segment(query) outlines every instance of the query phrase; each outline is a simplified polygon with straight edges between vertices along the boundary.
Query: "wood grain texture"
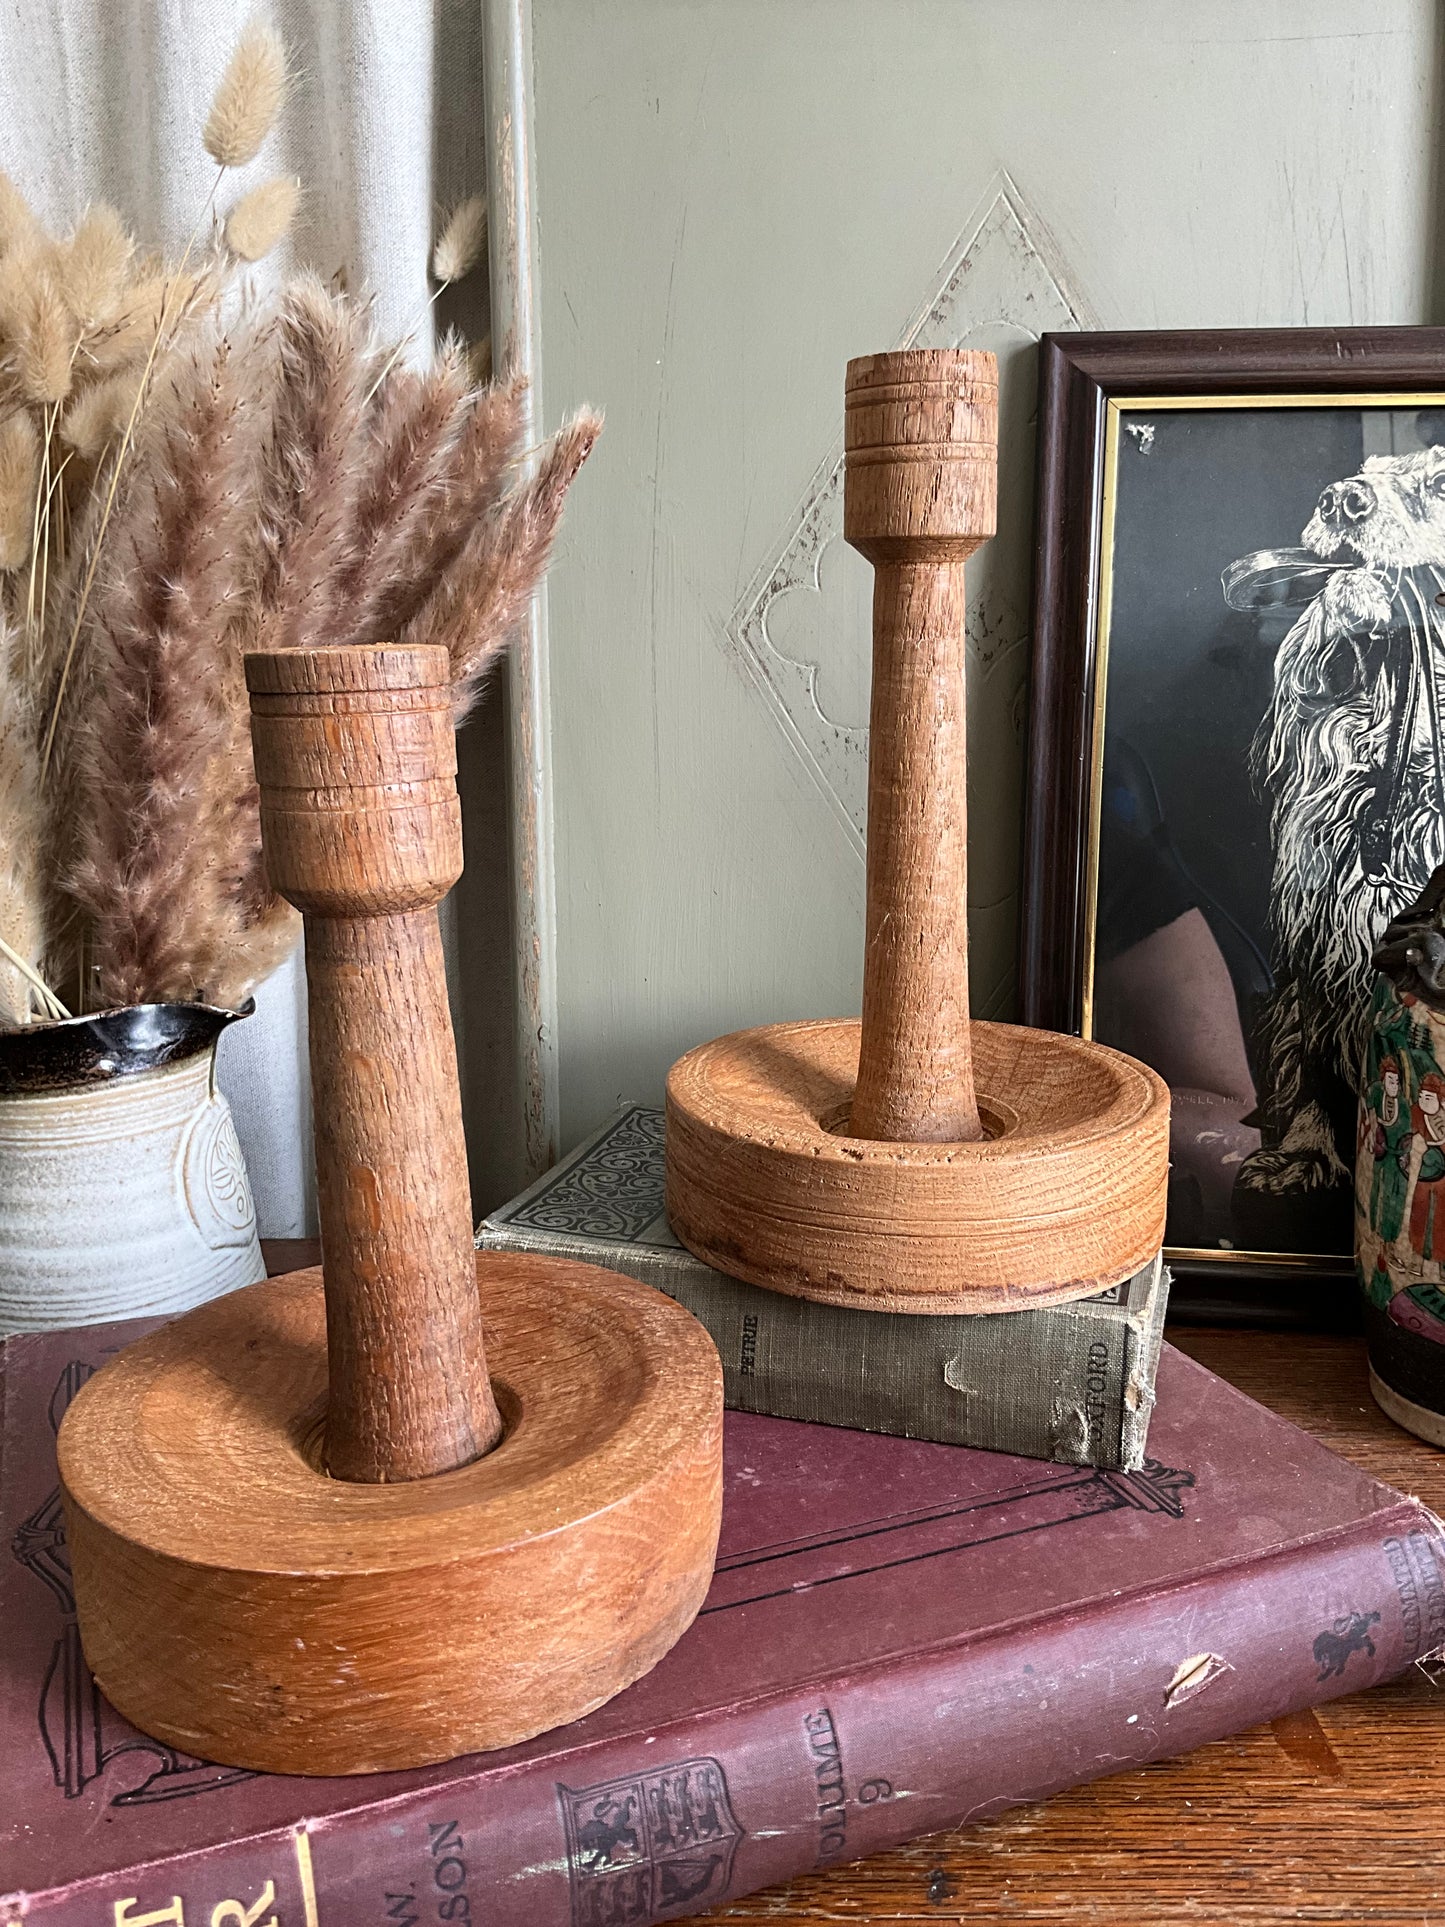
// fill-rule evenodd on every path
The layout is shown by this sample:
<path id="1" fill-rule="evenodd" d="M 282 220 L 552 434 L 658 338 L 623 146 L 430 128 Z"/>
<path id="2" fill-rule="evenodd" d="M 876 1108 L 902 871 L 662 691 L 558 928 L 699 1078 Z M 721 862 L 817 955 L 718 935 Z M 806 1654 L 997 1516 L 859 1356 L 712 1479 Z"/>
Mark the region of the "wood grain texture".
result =
<path id="1" fill-rule="evenodd" d="M 1119 1052 L 1023 1027 L 974 1023 L 972 1047 L 986 1136 L 972 1142 L 902 1145 L 848 1136 L 861 1033 L 852 1019 L 771 1026 L 733 1034 L 693 1050 L 674 1067 L 667 1084 L 666 1191 L 669 1219 L 688 1248 L 718 1269 L 774 1290 L 830 1303 L 926 1313 L 1016 1309 L 1086 1296 L 1135 1272 L 1158 1252 L 1163 1228 L 1169 1097 L 1159 1077 Z"/>
<path id="2" fill-rule="evenodd" d="M 325 1461 L 336 1478 L 374 1481 L 417 1478 L 466 1464 L 496 1444 L 502 1424 L 490 1387 L 474 1279 L 465 1144 L 436 904 L 462 871 L 449 665 L 442 649 L 325 649 L 248 656 L 246 664 L 266 861 L 273 885 L 305 916 L 317 1181 L 333 1362 Z"/>
<path id="3" fill-rule="evenodd" d="M 703 1328 L 663 1295 L 604 1270 L 519 1254 L 481 1254 L 473 1270 L 506 1434 L 494 1451 L 455 1471 L 394 1484 L 328 1479 L 320 1459 L 327 1390 L 326 1306 L 320 1270 L 296 1272 L 226 1296 L 129 1348 L 86 1385 L 68 1410 L 58 1445 L 78 1606 L 87 1658 L 108 1698 L 140 1729 L 201 1758 L 273 1772 L 340 1774 L 416 1766 L 514 1742 L 587 1713 L 653 1666 L 695 1616 L 710 1579 L 721 1510 L 721 1369 Z"/>
<path id="4" fill-rule="evenodd" d="M 1342 1699 L 1169 1761 L 1117 1775 L 971 1827 L 936 1834 L 894 1852 L 762 1891 L 705 1917 L 780 1927 L 830 1927 L 840 1921 L 945 1922 L 1124 1927 L 1298 1927 L 1299 1923 L 1388 1923 L 1393 1927 L 1426 1927 L 1445 1911 L 1445 1871 L 1439 1848 L 1438 1812 L 1445 1795 L 1445 1691 L 1417 1671 L 1368 1694 Z M 1170 1333 L 1181 1348 L 1373 1473 L 1445 1511 L 1445 1456 L 1390 1425 L 1368 1397 L 1364 1348 L 1358 1340 L 1234 1331 Z"/>
<path id="5" fill-rule="evenodd" d="M 868 809 L 866 925 L 860 1056 L 849 1129 L 853 1138 L 958 1143 L 981 1137 L 971 1061 L 968 983 L 965 653 L 965 562 L 997 528 L 997 368 L 992 354 L 957 350 L 914 350 L 863 357 L 848 364 L 845 409 L 845 539 L 874 565 Z"/>

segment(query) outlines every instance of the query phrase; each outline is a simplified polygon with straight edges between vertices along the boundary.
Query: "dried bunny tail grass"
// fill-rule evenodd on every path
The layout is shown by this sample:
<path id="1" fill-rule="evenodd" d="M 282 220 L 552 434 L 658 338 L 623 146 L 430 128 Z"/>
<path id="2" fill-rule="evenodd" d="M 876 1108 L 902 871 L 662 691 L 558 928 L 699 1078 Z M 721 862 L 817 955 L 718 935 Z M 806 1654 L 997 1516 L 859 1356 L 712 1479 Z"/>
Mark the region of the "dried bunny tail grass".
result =
<path id="1" fill-rule="evenodd" d="M 228 214 L 224 227 L 224 239 L 232 254 L 247 262 L 258 261 L 276 246 L 289 229 L 299 201 L 300 181 L 290 177 L 280 176 L 259 184 L 240 199 Z"/>
<path id="2" fill-rule="evenodd" d="M 487 236 L 487 215 L 483 196 L 474 195 L 457 204 L 447 218 L 433 251 L 432 270 L 434 278 L 442 288 L 462 279 L 477 265 L 485 249 Z"/>
<path id="3" fill-rule="evenodd" d="M 56 275 L 57 256 L 53 246 L 21 247 L 0 259 L 0 335 L 4 338 L 6 370 L 23 400 L 38 406 L 51 406 L 63 401 L 70 392 L 80 331 L 63 298 Z"/>
<path id="4" fill-rule="evenodd" d="M 238 673 L 230 642 L 255 525 L 254 477 L 263 410 L 248 338 L 235 345 L 208 322 L 158 370 L 122 499 L 111 524 L 84 627 L 87 693 L 68 759 L 68 781 L 75 793 L 73 856 L 65 886 L 91 923 L 91 949 L 103 998 L 125 1002 L 204 995 L 196 963 L 213 948 L 218 886 L 226 855 L 205 832 L 216 819 L 210 766 L 233 749 Z"/>
<path id="5" fill-rule="evenodd" d="M 356 646 L 386 642 L 419 594 L 418 559 L 455 484 L 458 443 L 471 399 L 462 356 L 456 344 L 446 343 L 426 373 L 395 369 L 382 386 L 374 403 L 367 469 L 356 500 L 356 556 L 343 590 Z"/>
<path id="6" fill-rule="evenodd" d="M 287 70 L 284 46 L 272 27 L 255 21 L 243 31 L 218 86 L 203 132 L 204 148 L 222 169 L 247 165 L 254 158 L 275 123 L 286 93 Z"/>
<path id="7" fill-rule="evenodd" d="M 108 324 L 119 310 L 125 290 L 134 243 L 116 210 L 103 202 L 89 208 L 59 256 L 57 270 L 59 293 L 72 317 L 83 332 L 92 332 Z"/>
<path id="8" fill-rule="evenodd" d="M 16 637 L 8 628 L 0 633 L 0 940 L 33 972 L 38 972 L 45 949 L 46 899 L 43 873 L 47 844 L 47 820 L 41 797 L 35 716 L 18 672 Z M 0 961 L 0 1024 L 21 1025 L 28 1021 L 36 994 L 32 979 L 15 962 Z"/>
<path id="9" fill-rule="evenodd" d="M 27 201 L 8 174 L 0 170 L 0 255 L 31 240 L 38 233 L 38 223 Z"/>
<path id="10" fill-rule="evenodd" d="M 343 298 L 332 296 L 314 276 L 305 276 L 287 290 L 278 323 L 279 384 L 262 497 L 262 536 L 265 558 L 260 584 L 260 623 L 255 646 L 274 649 L 311 646 L 342 639 L 349 631 L 349 615 L 338 592 L 353 574 L 357 540 L 356 504 L 366 466 L 368 427 L 366 399 L 372 385 L 375 346 L 366 314 Z"/>
<path id="11" fill-rule="evenodd" d="M 93 383 L 73 400 L 60 421 L 59 436 L 84 461 L 97 462 L 110 446 L 122 436 L 134 408 L 141 381 L 141 369 L 133 367 L 122 369 Z"/>
<path id="12" fill-rule="evenodd" d="M 568 489 L 601 432 L 602 416 L 583 408 L 550 442 L 534 475 L 497 505 L 471 536 L 400 639 L 408 645 L 436 644 L 448 648 L 453 668 L 453 714 L 460 723 L 475 702 L 485 670 L 512 637 L 545 571 Z"/>
<path id="13" fill-rule="evenodd" d="M 139 369 L 134 402 L 107 472 L 97 478 L 84 544 L 76 545 L 86 564 L 83 574 L 69 583 L 73 593 L 64 598 L 69 625 L 67 641 L 57 650 L 48 643 L 42 653 L 48 683 L 49 711 L 41 749 L 42 778 L 48 777 L 56 744 L 62 732 L 66 700 L 101 551 L 153 373 L 183 322 L 216 296 L 216 283 L 209 270 L 198 277 L 186 277 L 183 266 L 164 281 L 159 309 Z"/>
<path id="14" fill-rule="evenodd" d="M 30 557 L 34 536 L 37 488 L 40 474 L 40 439 L 32 416 L 23 410 L 12 413 L 0 421 L 0 571 L 18 571 Z"/>

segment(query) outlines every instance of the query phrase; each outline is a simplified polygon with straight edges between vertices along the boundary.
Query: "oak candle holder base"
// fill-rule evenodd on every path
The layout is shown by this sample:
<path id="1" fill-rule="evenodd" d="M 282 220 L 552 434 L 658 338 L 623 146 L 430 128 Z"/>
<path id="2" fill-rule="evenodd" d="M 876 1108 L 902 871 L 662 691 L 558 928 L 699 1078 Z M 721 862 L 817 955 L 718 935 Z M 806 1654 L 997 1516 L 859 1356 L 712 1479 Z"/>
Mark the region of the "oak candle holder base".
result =
<path id="1" fill-rule="evenodd" d="M 109 1700 L 141 1730 L 203 1759 L 270 1772 L 328 1775 L 414 1767 L 517 1742 L 589 1712 L 651 1668 L 695 1616 L 711 1577 L 721 1506 L 721 1371 L 703 1328 L 659 1292 L 594 1267 L 514 1254 L 477 1257 L 489 1369 L 505 1432 L 489 1454 L 453 1471 L 390 1484 L 334 1480 L 321 1467 L 328 1370 L 322 1275 L 318 1268 L 263 1282 L 211 1303 L 129 1348 L 84 1387 L 68 1411 L 58 1446 L 86 1659 Z"/>
<path id="2" fill-rule="evenodd" d="M 1069 1036 L 992 1023 L 971 1024 L 973 1066 L 984 1137 L 968 1142 L 898 1142 L 848 1136 L 859 1062 L 860 1026 L 855 1020 L 824 1020 L 746 1030 L 708 1042 L 676 1062 L 667 1081 L 667 1216 L 685 1246 L 718 1269 L 775 1291 L 837 1305 L 922 1313 L 1001 1312 L 1088 1296 L 1128 1277 L 1153 1259 L 1162 1242 L 1169 1111 L 1168 1089 L 1155 1073 L 1119 1052 Z"/>

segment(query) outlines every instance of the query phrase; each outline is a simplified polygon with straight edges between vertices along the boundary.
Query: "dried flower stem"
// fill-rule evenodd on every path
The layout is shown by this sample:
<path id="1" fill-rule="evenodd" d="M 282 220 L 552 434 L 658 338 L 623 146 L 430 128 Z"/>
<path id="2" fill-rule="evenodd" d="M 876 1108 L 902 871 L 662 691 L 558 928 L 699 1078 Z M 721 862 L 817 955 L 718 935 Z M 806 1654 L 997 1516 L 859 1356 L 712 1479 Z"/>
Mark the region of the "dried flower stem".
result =
<path id="1" fill-rule="evenodd" d="M 432 267 L 438 285 L 393 348 L 366 397 L 369 403 L 419 327 L 445 289 L 470 274 L 486 247 L 487 221 L 485 202 L 481 195 L 473 195 L 453 208 L 434 250 Z"/>
<path id="2" fill-rule="evenodd" d="M 0 955 L 25 978 L 40 999 L 45 1015 L 56 1019 L 69 1020 L 71 1013 L 55 994 L 37 970 L 4 939 L 0 936 Z"/>
<path id="3" fill-rule="evenodd" d="M 48 501 L 49 459 L 53 418 L 51 408 L 47 406 L 43 416 L 40 468 L 37 478 L 27 587 L 26 630 L 33 647 L 37 648 L 36 598 L 38 555 L 45 523 L 45 509 Z"/>

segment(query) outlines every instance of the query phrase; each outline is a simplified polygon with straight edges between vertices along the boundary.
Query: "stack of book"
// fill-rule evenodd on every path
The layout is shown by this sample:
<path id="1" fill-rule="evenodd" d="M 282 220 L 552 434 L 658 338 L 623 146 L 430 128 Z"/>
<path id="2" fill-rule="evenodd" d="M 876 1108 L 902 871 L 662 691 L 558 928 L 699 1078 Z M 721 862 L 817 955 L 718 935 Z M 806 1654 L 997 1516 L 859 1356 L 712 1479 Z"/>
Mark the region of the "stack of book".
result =
<path id="1" fill-rule="evenodd" d="M 1160 1260 L 1126 1281 L 1089 1299 L 1043 1309 L 983 1316 L 912 1315 L 845 1309 L 780 1295 L 726 1276 L 691 1255 L 675 1238 L 665 1217 L 664 1113 L 638 1105 L 624 1105 L 605 1125 L 520 1196 L 482 1221 L 476 1237 L 479 1247 L 546 1253 L 619 1271 L 665 1291 L 702 1321 L 719 1348 L 728 1409 L 1022 1454 L 1067 1463 L 1135 1471 L 1143 1466 L 1168 1293 L 1168 1275 Z"/>
<path id="2" fill-rule="evenodd" d="M 481 1230 L 480 1241 L 587 1256 L 651 1280 L 692 1306 L 722 1348 L 728 1395 L 724 1519 L 715 1580 L 698 1620 L 650 1675 L 580 1722 L 503 1751 L 404 1774 L 342 1780 L 266 1777 L 207 1764 L 135 1733 L 98 1694 L 80 1649 L 55 1469 L 54 1432 L 75 1390 L 119 1348 L 159 1321 L 13 1338 L 0 1353 L 0 1768 L 0 1921 L 52 1927 L 316 1927 L 484 1920 L 492 1927 L 627 1927 L 694 1914 L 743 1893 L 1215 1739 L 1384 1679 L 1445 1644 L 1445 1543 L 1433 1517 L 1159 1341 L 1166 1281 L 1155 1271 L 1079 1307 L 966 1320 L 842 1312 L 770 1297 L 699 1267 L 673 1244 L 661 1213 L 660 1119 L 633 1107 Z"/>

